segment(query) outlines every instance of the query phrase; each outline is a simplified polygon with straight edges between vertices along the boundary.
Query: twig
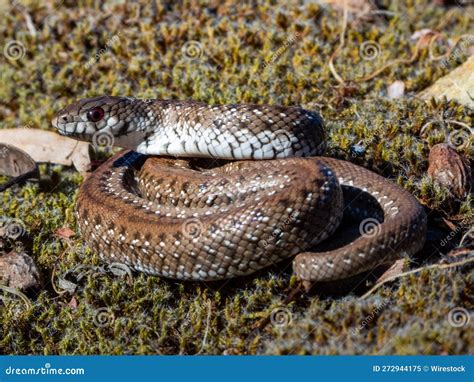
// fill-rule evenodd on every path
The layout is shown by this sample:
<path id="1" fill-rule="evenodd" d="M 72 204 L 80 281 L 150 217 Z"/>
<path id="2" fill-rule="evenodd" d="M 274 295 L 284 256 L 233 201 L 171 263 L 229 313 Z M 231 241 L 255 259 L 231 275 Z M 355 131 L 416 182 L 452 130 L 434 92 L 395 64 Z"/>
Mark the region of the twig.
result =
<path id="1" fill-rule="evenodd" d="M 0 289 L 4 291 L 5 292 L 13 294 L 21 298 L 27 307 L 27 309 L 30 309 L 32 307 L 32 303 L 31 302 L 26 295 L 21 292 L 17 289 L 6 286 L 7 285 L 0 284 Z"/>
<path id="2" fill-rule="evenodd" d="M 424 267 L 417 268 L 406 272 L 401 273 L 397 275 L 390 277 L 385 280 L 374 285 L 370 290 L 360 297 L 360 299 L 364 299 L 370 295 L 379 288 L 383 285 L 387 283 L 408 275 L 414 274 L 424 270 L 433 269 L 446 269 L 464 265 L 470 263 L 474 262 L 474 256 L 463 260 L 448 264 L 441 264 L 439 263 Z"/>
<path id="3" fill-rule="evenodd" d="M 211 315 L 212 309 L 211 301 L 209 301 L 208 304 L 208 312 L 206 322 L 206 326 L 204 335 L 203 340 L 201 346 L 201 348 L 197 354 L 199 354 L 203 351 L 206 344 L 209 330 L 210 324 Z"/>
<path id="4" fill-rule="evenodd" d="M 334 64 L 334 60 L 340 52 L 344 46 L 345 42 L 345 35 L 347 27 L 348 9 L 347 2 L 344 2 L 343 21 L 342 28 L 339 39 L 339 44 L 335 51 L 334 51 L 330 57 L 328 65 L 330 70 L 332 74 L 335 78 L 341 85 L 345 86 L 345 82 L 339 75 L 335 69 Z"/>
<path id="5" fill-rule="evenodd" d="M 395 65 L 409 65 L 416 61 L 419 55 L 422 46 L 425 42 L 422 36 L 418 40 L 415 46 L 415 50 L 412 55 L 408 58 L 397 59 L 391 62 L 390 62 L 366 76 L 358 79 L 348 80 L 351 82 L 359 83 L 368 81 L 374 78 L 389 68 Z M 341 85 L 345 86 L 347 81 L 344 80 L 337 72 L 334 66 L 334 59 L 338 56 L 345 44 L 345 35 L 347 28 L 347 24 L 348 10 L 347 3 L 344 4 L 344 13 L 342 25 L 342 28 L 339 39 L 339 44 L 335 51 L 331 55 L 328 64 L 331 73 L 334 77 Z M 445 39 L 440 33 L 434 32 L 429 41 L 428 47 L 430 59 L 434 61 L 439 61 L 449 56 L 457 46 L 462 39 L 466 37 L 470 37 L 470 35 L 464 34 L 456 38 L 452 47 L 445 53 L 439 56 L 432 55 L 432 46 L 435 41 L 441 38 Z"/>

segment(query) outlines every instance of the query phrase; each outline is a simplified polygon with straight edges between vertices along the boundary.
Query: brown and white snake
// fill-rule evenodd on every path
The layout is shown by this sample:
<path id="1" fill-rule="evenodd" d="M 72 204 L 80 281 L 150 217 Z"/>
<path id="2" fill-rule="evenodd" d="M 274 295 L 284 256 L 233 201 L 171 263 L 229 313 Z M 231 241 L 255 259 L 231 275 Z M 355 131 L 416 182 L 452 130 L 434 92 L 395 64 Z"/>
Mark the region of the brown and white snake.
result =
<path id="1" fill-rule="evenodd" d="M 330 281 L 351 277 L 420 250 L 425 241 L 426 217 L 422 207 L 413 196 L 397 185 L 370 171 L 346 161 L 316 156 L 324 153 L 325 137 L 322 121 L 318 114 L 296 107 L 242 104 L 213 106 L 193 101 L 142 100 L 125 97 L 106 96 L 81 100 L 60 111 L 52 122 L 61 134 L 96 143 L 104 140 L 134 151 L 123 151 L 107 161 L 84 182 L 79 193 L 76 207 L 79 227 L 87 243 L 106 261 L 124 263 L 139 271 L 182 280 L 217 280 L 248 274 L 296 254 L 293 264 L 297 277 L 308 282 Z M 342 232 L 333 236 L 343 216 L 360 222 L 360 232 Z M 314 246 L 326 239 L 326 246 Z"/>

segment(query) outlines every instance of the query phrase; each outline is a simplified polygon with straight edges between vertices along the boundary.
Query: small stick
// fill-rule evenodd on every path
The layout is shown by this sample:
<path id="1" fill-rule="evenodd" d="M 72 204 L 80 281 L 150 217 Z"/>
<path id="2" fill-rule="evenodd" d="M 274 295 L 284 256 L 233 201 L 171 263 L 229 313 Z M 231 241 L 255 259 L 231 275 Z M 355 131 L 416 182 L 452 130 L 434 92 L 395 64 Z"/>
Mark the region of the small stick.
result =
<path id="1" fill-rule="evenodd" d="M 401 273 L 397 275 L 390 277 L 385 280 L 374 285 L 370 290 L 360 297 L 360 299 L 364 299 L 370 295 L 379 288 L 383 285 L 387 283 L 408 275 L 414 274 L 426 269 L 446 269 L 464 265 L 470 263 L 474 262 L 474 256 L 466 259 L 456 262 L 448 264 L 441 264 L 439 263 L 424 267 L 417 268 L 406 272 Z"/>

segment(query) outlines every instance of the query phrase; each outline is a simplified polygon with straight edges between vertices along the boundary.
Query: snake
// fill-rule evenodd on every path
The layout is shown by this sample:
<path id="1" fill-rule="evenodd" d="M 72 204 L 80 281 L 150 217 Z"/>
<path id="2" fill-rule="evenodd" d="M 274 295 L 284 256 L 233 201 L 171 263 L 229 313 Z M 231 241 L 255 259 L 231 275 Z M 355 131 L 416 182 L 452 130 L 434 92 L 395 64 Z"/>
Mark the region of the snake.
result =
<path id="1" fill-rule="evenodd" d="M 397 184 L 365 168 L 347 161 L 324 156 L 327 144 L 324 122 L 319 113 L 296 106 L 282 106 L 267 104 L 232 104 L 212 105 L 192 100 L 167 100 L 112 96 L 100 96 L 77 100 L 56 113 L 51 124 L 63 135 L 100 145 L 115 146 L 124 149 L 107 160 L 84 181 L 78 192 L 75 211 L 80 232 L 88 246 L 105 261 L 124 264 L 136 271 L 176 280 L 209 281 L 245 276 L 292 257 L 293 270 L 299 280 L 312 283 L 338 281 L 369 272 L 381 265 L 389 264 L 404 256 L 412 256 L 424 246 L 428 219 L 423 208 L 414 196 Z"/>

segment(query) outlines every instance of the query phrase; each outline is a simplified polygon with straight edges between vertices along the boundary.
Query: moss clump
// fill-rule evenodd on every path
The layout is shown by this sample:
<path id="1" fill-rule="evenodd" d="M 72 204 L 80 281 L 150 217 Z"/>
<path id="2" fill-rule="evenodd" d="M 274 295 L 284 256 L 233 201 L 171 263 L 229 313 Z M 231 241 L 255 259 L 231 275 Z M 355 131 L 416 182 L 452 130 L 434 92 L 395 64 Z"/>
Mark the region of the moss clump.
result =
<path id="1" fill-rule="evenodd" d="M 0 128 L 51 129 L 50 120 L 54 113 L 74 99 L 105 94 L 157 98 L 191 98 L 212 103 L 253 102 L 260 103 L 299 104 L 319 111 L 326 121 L 331 155 L 357 162 L 402 184 L 432 211 L 429 218 L 456 216 L 465 223 L 474 210 L 472 198 L 460 202 L 425 177 L 429 147 L 446 139 L 459 126 L 444 124 L 442 120 L 456 120 L 472 127 L 474 113 L 455 102 L 425 102 L 410 98 L 460 63 L 462 56 L 446 65 L 430 60 L 426 46 L 413 64 L 393 66 L 371 80 L 343 90 L 331 74 L 327 64 L 339 36 L 341 12 L 311 3 L 257 1 L 256 5 L 206 1 L 198 7 L 193 0 L 176 3 L 158 1 L 149 5 L 84 2 L 26 2 L 2 3 L 1 46 L 15 40 L 21 49 L 19 59 L 6 58 L 0 62 Z M 289 263 L 265 270 L 252 277 L 215 284 L 177 283 L 141 274 L 119 275 L 82 245 L 80 238 L 64 239 L 54 233 L 60 227 L 76 228 L 73 210 L 75 196 L 82 179 L 73 169 L 42 165 L 42 182 L 14 188 L 0 194 L 0 214 L 21 221 L 29 237 L 22 242 L 41 270 L 45 282 L 42 290 L 28 291 L 31 309 L 15 296 L 3 293 L 0 308 L 0 353 L 69 354 L 439 354 L 466 354 L 474 346 L 474 337 L 468 325 L 456 327 L 450 319 L 454 308 L 472 309 L 472 269 L 426 270 L 378 290 L 374 295 L 362 302 L 354 292 L 343 298 L 325 295 L 300 298 L 285 308 L 281 305 L 294 281 Z M 410 57 L 415 47 L 409 36 L 423 28 L 442 31 L 448 39 L 468 32 L 472 23 L 467 12 L 454 7 L 449 13 L 427 1 L 387 3 L 386 15 L 356 20 L 352 18 L 347 31 L 345 45 L 335 61 L 336 70 L 346 80 L 361 78 L 394 58 Z M 385 99 L 388 85 L 397 79 L 405 82 L 407 98 L 398 102 Z M 374 60 L 361 58 L 360 45 L 371 40 L 381 48 Z M 438 242 L 450 232 L 441 230 L 424 260 L 438 259 L 442 249 Z M 255 323 L 273 312 L 273 322 L 263 330 L 255 330 Z M 473 157 L 473 147 L 466 144 L 457 150 L 467 158 Z M 35 30 L 24 22 L 27 14 Z"/>

